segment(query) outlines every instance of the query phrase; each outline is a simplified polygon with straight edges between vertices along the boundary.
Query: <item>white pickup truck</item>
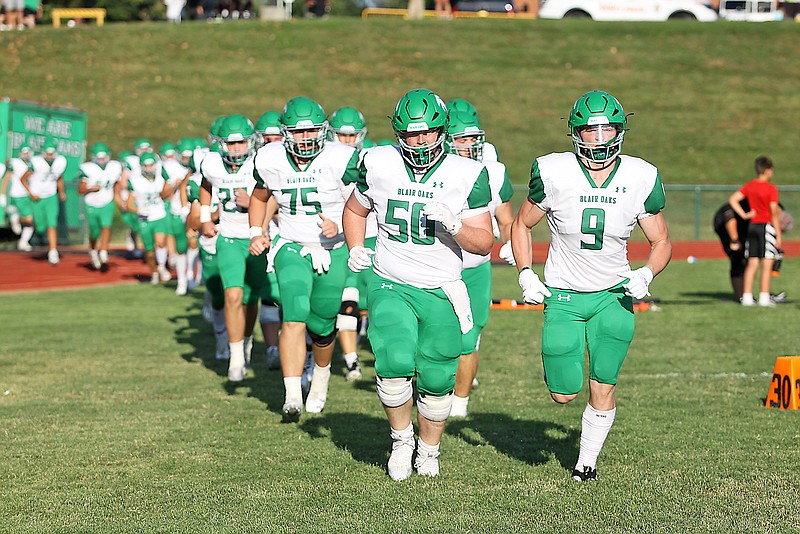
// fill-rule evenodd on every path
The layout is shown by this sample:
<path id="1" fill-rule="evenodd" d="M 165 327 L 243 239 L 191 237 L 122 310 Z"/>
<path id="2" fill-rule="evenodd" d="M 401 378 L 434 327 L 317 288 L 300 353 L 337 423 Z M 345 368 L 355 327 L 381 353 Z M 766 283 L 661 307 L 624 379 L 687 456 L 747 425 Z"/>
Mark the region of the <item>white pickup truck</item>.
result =
<path id="1" fill-rule="evenodd" d="M 719 19 L 757 21 L 782 20 L 782 12 L 777 10 L 777 0 L 719 0 L 713 3 L 719 4 L 718 12 L 707 3 L 699 0 L 545 0 L 539 9 L 538 16 L 544 19 L 577 18 L 589 18 L 599 21 L 661 21 L 683 19 L 711 22 Z"/>

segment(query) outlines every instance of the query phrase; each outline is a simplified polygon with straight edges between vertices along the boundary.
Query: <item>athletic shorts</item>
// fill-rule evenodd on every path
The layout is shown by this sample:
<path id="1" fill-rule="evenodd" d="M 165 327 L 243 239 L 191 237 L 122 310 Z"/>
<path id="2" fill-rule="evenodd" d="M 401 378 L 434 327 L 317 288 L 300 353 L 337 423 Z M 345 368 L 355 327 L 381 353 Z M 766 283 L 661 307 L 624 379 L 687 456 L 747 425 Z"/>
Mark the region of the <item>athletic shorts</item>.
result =
<path id="1" fill-rule="evenodd" d="M 139 227 L 137 231 L 141 238 L 145 250 L 151 252 L 155 250 L 155 238 L 156 234 L 166 234 L 168 227 L 166 217 L 161 217 L 163 218 L 151 221 L 143 220 L 139 220 Z"/>
<path id="2" fill-rule="evenodd" d="M 551 392 L 569 395 L 578 393 L 584 385 L 584 355 L 588 346 L 590 379 L 605 384 L 616 384 L 621 367 L 634 334 L 634 316 L 632 299 L 624 294 L 624 288 L 618 286 L 604 291 L 585 293 L 551 288 L 551 296 L 545 298 L 544 321 L 542 333 L 542 356 L 547 386 Z"/>
<path id="3" fill-rule="evenodd" d="M 60 207 L 60 202 L 57 194 L 47 197 L 41 197 L 38 201 L 32 202 L 32 208 L 34 220 L 34 224 L 37 232 L 43 233 L 49 228 L 57 228 L 58 224 L 58 218 Z"/>
<path id="4" fill-rule="evenodd" d="M 135 232 L 138 232 L 140 224 L 137 213 L 128 211 L 121 212 L 121 217 L 125 225 Z"/>
<path id="5" fill-rule="evenodd" d="M 746 258 L 759 258 L 774 259 L 777 255 L 776 239 L 777 235 L 774 227 L 768 223 L 750 223 L 748 230 L 748 234 L 745 252 Z"/>
<path id="6" fill-rule="evenodd" d="M 358 289 L 359 293 L 359 300 L 358 305 L 361 310 L 368 310 L 367 298 L 369 283 L 374 274 L 374 269 L 371 267 L 357 273 L 348 269 L 348 273 L 345 287 Z M 375 250 L 377 237 L 372 237 L 365 240 L 364 247 Z"/>
<path id="7" fill-rule="evenodd" d="M 462 278 L 466 286 L 470 300 L 470 306 L 474 324 L 472 329 L 462 336 L 461 354 L 470 354 L 477 351 L 481 332 L 488 322 L 491 304 L 492 274 L 491 262 L 487 262 L 473 268 L 463 269 Z"/>
<path id="8" fill-rule="evenodd" d="M 6 9 L 6 12 L 13 11 L 23 11 L 25 7 L 25 0 L 3 0 L 3 4 Z"/>
<path id="9" fill-rule="evenodd" d="M 17 208 L 20 217 L 25 218 L 32 216 L 33 212 L 33 203 L 29 196 L 23 196 L 19 197 L 9 197 L 9 205 Z"/>
<path id="10" fill-rule="evenodd" d="M 461 333 L 458 319 L 450 302 L 441 289 L 427 290 L 395 282 L 375 275 L 369 285 L 370 320 L 368 335 L 375 359 L 375 370 L 377 375 L 384 378 L 417 377 L 417 387 L 420 392 L 436 396 L 446 395 L 454 389 L 456 372 L 461 352 Z"/>
<path id="11" fill-rule="evenodd" d="M 115 208 L 115 204 L 111 202 L 106 205 L 101 207 L 97 207 L 85 205 L 85 212 L 86 218 L 89 228 L 89 233 L 91 240 L 97 240 L 101 232 L 102 228 L 108 228 L 112 225 Z"/>
<path id="12" fill-rule="evenodd" d="M 310 256 L 301 257 L 299 251 L 302 247 L 298 243 L 289 242 L 281 247 L 275 258 L 275 267 L 284 322 L 304 322 L 308 331 L 316 335 L 324 337 L 333 333 L 337 316 L 341 306 L 342 293 L 347 272 L 348 249 L 344 246 L 329 251 L 331 256 L 330 270 L 322 276 L 313 270 Z"/>
<path id="13" fill-rule="evenodd" d="M 216 255 L 212 254 L 201 248 L 199 252 L 203 271 L 203 277 L 205 286 L 211 295 L 212 307 L 217 310 L 223 309 L 224 305 L 224 291 L 220 274 Z"/>
<path id="14" fill-rule="evenodd" d="M 178 215 L 169 214 L 167 215 L 168 227 L 168 234 L 174 237 L 176 245 L 176 251 L 178 254 L 182 254 L 186 253 L 188 246 L 188 239 L 186 233 L 186 226 L 185 224 Z"/>
<path id="15" fill-rule="evenodd" d="M 233 287 L 243 287 L 243 296 L 242 301 L 244 305 L 253 305 L 258 303 L 262 286 L 266 279 L 266 253 L 256 256 L 251 255 L 249 251 L 250 240 L 248 239 L 219 236 L 217 240 L 217 261 L 223 286 L 226 290 Z"/>
<path id="16" fill-rule="evenodd" d="M 276 273 L 273 271 L 266 274 L 266 279 L 261 290 L 261 300 L 263 305 L 271 305 L 280 306 L 280 292 Z"/>

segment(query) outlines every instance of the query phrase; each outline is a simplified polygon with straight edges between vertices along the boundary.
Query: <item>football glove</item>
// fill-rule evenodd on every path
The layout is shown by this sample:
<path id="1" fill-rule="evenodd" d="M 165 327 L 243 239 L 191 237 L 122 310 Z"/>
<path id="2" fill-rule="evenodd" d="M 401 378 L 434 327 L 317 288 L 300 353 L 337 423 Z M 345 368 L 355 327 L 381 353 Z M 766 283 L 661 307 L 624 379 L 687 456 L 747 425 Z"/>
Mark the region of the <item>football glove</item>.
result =
<path id="1" fill-rule="evenodd" d="M 645 266 L 636 270 L 628 271 L 618 274 L 621 278 L 625 278 L 629 281 L 622 283 L 625 290 L 625 294 L 639 300 L 650 295 L 648 288 L 654 277 L 654 275 L 650 268 Z"/>
<path id="2" fill-rule="evenodd" d="M 428 219 L 440 222 L 444 229 L 450 234 L 454 236 L 459 232 L 462 226 L 462 223 L 459 217 L 453 214 L 445 204 L 437 202 L 431 202 L 424 205 L 423 212 Z"/>
<path id="3" fill-rule="evenodd" d="M 360 246 L 354 246 L 349 252 L 348 266 L 352 272 L 359 272 L 369 268 L 372 264 L 372 257 L 375 253 L 374 250 Z"/>
<path id="4" fill-rule="evenodd" d="M 545 297 L 551 296 L 551 292 L 540 280 L 537 274 L 530 268 L 524 268 L 519 274 L 518 281 L 523 293 L 523 300 L 529 304 L 540 304 L 544 301 Z"/>
<path id="5" fill-rule="evenodd" d="M 498 254 L 500 258 L 506 262 L 511 265 L 516 265 L 516 263 L 513 254 L 512 246 L 510 241 L 508 241 L 502 245 L 500 249 Z"/>
<path id="6" fill-rule="evenodd" d="M 310 256 L 313 269 L 320 275 L 327 273 L 331 264 L 331 259 L 329 251 L 323 248 L 309 247 L 304 246 L 300 249 L 299 253 L 301 257 Z"/>

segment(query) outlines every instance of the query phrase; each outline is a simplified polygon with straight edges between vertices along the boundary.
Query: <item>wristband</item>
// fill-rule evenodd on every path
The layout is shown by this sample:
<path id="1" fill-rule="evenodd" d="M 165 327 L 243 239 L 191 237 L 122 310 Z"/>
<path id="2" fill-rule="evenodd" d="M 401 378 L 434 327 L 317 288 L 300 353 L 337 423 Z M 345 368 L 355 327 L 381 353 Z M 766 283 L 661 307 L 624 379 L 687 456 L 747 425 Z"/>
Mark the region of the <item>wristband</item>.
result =
<path id="1" fill-rule="evenodd" d="M 250 239 L 254 238 L 255 237 L 262 237 L 263 235 L 263 230 L 261 226 L 251 226 L 249 230 Z"/>
<path id="2" fill-rule="evenodd" d="M 200 207 L 199 222 L 202 224 L 207 222 L 211 222 L 211 210 L 209 205 L 201 205 Z"/>

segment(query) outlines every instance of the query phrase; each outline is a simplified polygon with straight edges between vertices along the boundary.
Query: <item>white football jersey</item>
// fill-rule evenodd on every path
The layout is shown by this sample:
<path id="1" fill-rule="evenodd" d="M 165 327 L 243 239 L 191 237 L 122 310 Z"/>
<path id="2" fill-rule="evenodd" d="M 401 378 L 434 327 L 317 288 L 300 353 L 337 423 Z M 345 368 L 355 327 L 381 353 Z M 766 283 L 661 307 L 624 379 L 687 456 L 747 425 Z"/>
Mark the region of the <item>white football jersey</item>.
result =
<path id="1" fill-rule="evenodd" d="M 180 162 L 175 159 L 166 159 L 161 162 L 167 177 L 167 183 L 171 186 L 175 187 L 172 197 L 169 199 L 170 213 L 177 216 L 180 215 L 182 205 L 180 195 L 180 188 L 178 187 L 189 171 Z"/>
<path id="2" fill-rule="evenodd" d="M 8 196 L 17 198 L 22 197 L 28 197 L 28 192 L 22 185 L 20 179 L 28 170 L 32 170 L 28 163 L 20 158 L 12 158 L 9 162 L 9 166 L 11 171 L 10 182 L 7 191 Z"/>
<path id="3" fill-rule="evenodd" d="M 196 173 L 191 176 L 187 185 L 187 195 L 189 203 L 197 202 L 199 205 L 199 191 L 202 179 L 202 174 Z M 216 254 L 216 244 L 218 237 L 218 233 L 211 237 L 207 237 L 199 231 L 198 240 L 199 246 L 209 254 Z M 213 213 L 218 207 L 218 194 L 212 187 L 211 203 L 210 208 Z M 219 232 L 219 224 L 216 225 L 217 232 Z"/>
<path id="4" fill-rule="evenodd" d="M 164 202 L 161 195 L 165 182 L 165 180 L 162 174 L 161 161 L 155 162 L 155 177 L 152 181 L 146 178 L 142 175 L 140 166 L 134 171 L 130 171 L 128 179 L 128 188 L 134 196 L 137 207 L 137 214 L 141 217 L 146 217 L 148 222 L 158 220 L 166 217 L 166 210 Z"/>
<path id="5" fill-rule="evenodd" d="M 498 206 L 504 202 L 509 201 L 513 193 L 513 188 L 510 182 L 505 165 L 496 161 L 487 161 L 485 160 L 481 162 L 485 167 L 488 173 L 491 198 L 489 202 L 488 207 L 492 219 L 493 227 L 495 234 L 499 236 L 499 228 L 495 220 L 495 213 Z M 491 253 L 483 256 L 474 254 L 467 251 L 463 251 L 464 268 L 473 268 L 491 260 Z"/>
<path id="6" fill-rule="evenodd" d="M 88 193 L 84 195 L 85 205 L 93 207 L 103 207 L 113 202 L 115 185 L 120 179 L 123 169 L 121 163 L 115 160 L 111 160 L 106 163 L 105 167 L 101 167 L 95 162 L 85 162 L 79 165 L 79 175 L 89 188 L 99 186 L 101 190 L 94 192 Z"/>
<path id="7" fill-rule="evenodd" d="M 352 190 L 345 182 L 351 182 L 358 173 L 358 152 L 351 147 L 337 143 L 326 143 L 322 152 L 312 159 L 304 170 L 299 169 L 281 143 L 269 143 L 258 150 L 255 160 L 256 178 L 260 184 L 271 191 L 279 207 L 278 221 L 281 238 L 297 243 L 321 245 L 328 248 L 343 241 L 342 216 L 344 205 Z M 336 223 L 340 232 L 333 238 L 323 237 L 320 227 L 320 214 Z"/>
<path id="8" fill-rule="evenodd" d="M 230 238 L 250 239 L 248 209 L 236 204 L 236 190 L 244 190 L 248 196 L 252 195 L 256 182 L 254 176 L 254 158 L 250 157 L 234 172 L 224 163 L 220 154 L 215 152 L 210 152 L 204 158 L 200 166 L 200 172 L 205 180 L 213 187 L 212 198 L 216 198 L 221 206 L 219 230 L 222 236 Z"/>
<path id="9" fill-rule="evenodd" d="M 50 165 L 43 156 L 38 155 L 31 158 L 31 165 L 34 173 L 28 178 L 28 185 L 32 194 L 45 198 L 57 194 L 57 180 L 64 174 L 67 165 L 67 161 L 65 157 L 58 154 Z"/>
<path id="10" fill-rule="evenodd" d="M 486 211 L 490 198 L 488 175 L 484 165 L 469 159 L 450 154 L 444 155 L 426 174 L 413 173 L 406 164 L 396 146 L 372 147 L 364 156 L 356 187 L 356 199 L 376 212 L 378 228 L 374 269 L 379 276 L 424 289 L 440 288 L 442 284 L 460 279 L 463 266 L 463 251 L 452 236 L 442 228 L 441 224 L 426 218 L 421 211 L 428 202 L 444 203 L 453 214 L 468 218 Z"/>
<path id="11" fill-rule="evenodd" d="M 596 186 L 574 152 L 550 154 L 539 158 L 533 164 L 528 198 L 545 211 L 551 234 L 549 253 L 545 266 L 545 283 L 550 287 L 584 292 L 601 291 L 615 286 L 624 280 L 618 275 L 630 269 L 627 257 L 627 241 L 638 220 L 660 213 L 665 204 L 664 191 L 657 168 L 637 157 L 620 156 L 608 180 L 601 186 Z"/>
<path id="12" fill-rule="evenodd" d="M 499 161 L 499 157 L 496 148 L 492 143 L 485 141 L 483 147 L 482 162 L 495 162 Z"/>

